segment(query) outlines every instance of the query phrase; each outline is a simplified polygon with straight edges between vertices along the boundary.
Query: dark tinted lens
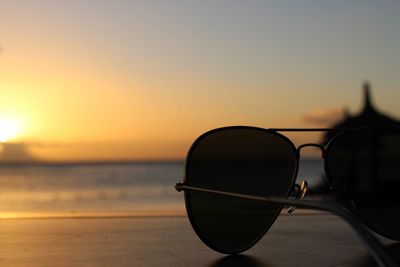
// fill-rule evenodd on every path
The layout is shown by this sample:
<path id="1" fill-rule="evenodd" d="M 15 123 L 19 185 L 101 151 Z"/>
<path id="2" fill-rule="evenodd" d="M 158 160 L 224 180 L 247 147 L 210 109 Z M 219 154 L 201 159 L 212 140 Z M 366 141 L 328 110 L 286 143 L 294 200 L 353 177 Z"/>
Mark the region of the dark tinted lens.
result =
<path id="1" fill-rule="evenodd" d="M 216 190 L 261 196 L 287 196 L 289 190 L 292 185 L 297 168 L 297 159 L 295 149 L 291 143 L 284 137 L 275 133 L 256 128 L 239 127 L 215 130 L 204 135 L 197 140 L 192 147 L 188 157 L 186 168 L 186 183 L 191 186 L 201 187 Z M 210 193 L 190 191 L 185 192 L 187 211 L 192 224 L 199 237 L 211 248 L 224 253 L 237 253 L 249 248 L 262 237 L 265 232 L 272 224 L 281 210 L 281 206 L 258 201 L 218 195 Z"/>
<path id="2" fill-rule="evenodd" d="M 328 177 L 332 180 L 335 185 L 335 190 L 344 199 L 350 201 L 349 203 L 356 215 L 360 217 L 363 222 L 373 230 L 380 234 L 390 238 L 400 240 L 400 199 L 399 195 L 400 183 L 400 128 L 369 128 L 352 131 L 339 136 L 331 142 L 328 148 L 326 162 L 326 168 Z"/>

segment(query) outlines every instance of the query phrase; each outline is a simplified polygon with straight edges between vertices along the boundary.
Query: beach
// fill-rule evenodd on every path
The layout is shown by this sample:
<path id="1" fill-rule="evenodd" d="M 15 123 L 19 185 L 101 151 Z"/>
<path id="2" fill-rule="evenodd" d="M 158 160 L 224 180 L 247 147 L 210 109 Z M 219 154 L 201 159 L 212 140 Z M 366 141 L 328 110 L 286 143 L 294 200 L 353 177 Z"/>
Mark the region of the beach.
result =
<path id="1" fill-rule="evenodd" d="M 367 251 L 351 228 L 335 216 L 317 212 L 301 212 L 296 215 L 281 215 L 265 236 L 252 248 L 239 256 L 227 257 L 211 250 L 198 239 L 185 216 L 135 217 L 106 217 L 6 219 L 0 220 L 0 266 L 146 266 L 162 267 L 169 266 L 192 266 L 211 267 L 234 266 L 262 267 L 269 266 L 374 266 Z M 392 243 L 385 241 L 388 246 Z"/>

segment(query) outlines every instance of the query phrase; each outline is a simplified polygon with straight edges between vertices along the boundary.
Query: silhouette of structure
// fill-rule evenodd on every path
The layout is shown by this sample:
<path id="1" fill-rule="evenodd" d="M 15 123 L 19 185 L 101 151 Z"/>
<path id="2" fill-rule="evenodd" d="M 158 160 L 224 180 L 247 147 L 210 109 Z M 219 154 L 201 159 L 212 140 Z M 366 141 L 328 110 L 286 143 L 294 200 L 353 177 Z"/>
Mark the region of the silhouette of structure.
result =
<path id="1" fill-rule="evenodd" d="M 37 159 L 30 153 L 28 149 L 28 145 L 24 143 L 0 143 L 0 164 L 4 164 L 25 163 L 32 163 L 37 161 Z"/>
<path id="2" fill-rule="evenodd" d="M 341 121 L 327 128 L 337 129 L 335 128 L 354 128 L 366 126 L 395 126 L 400 127 L 400 121 L 393 118 L 381 112 L 374 107 L 372 99 L 370 86 L 368 82 L 365 82 L 363 86 L 364 92 L 364 105 L 360 113 L 352 115 L 345 111 L 345 118 Z M 335 131 L 328 131 L 323 137 L 322 144 L 325 145 L 338 133 Z"/>
<path id="3" fill-rule="evenodd" d="M 329 128 L 333 129 L 333 130 L 324 133 L 321 141 L 321 145 L 325 146 L 338 134 L 343 132 L 339 130 L 335 131 L 334 129 L 342 129 L 365 127 L 366 126 L 391 126 L 400 127 L 400 121 L 382 112 L 374 106 L 374 102 L 372 98 L 371 90 L 370 85 L 367 81 L 363 85 L 363 95 L 364 99 L 363 104 L 361 111 L 353 115 L 346 110 L 344 112 L 344 119 L 328 127 Z M 310 190 L 310 194 L 317 193 L 329 193 L 330 191 L 329 187 L 325 182 L 316 186 Z M 351 145 L 349 145 L 349 149 L 351 149 Z"/>

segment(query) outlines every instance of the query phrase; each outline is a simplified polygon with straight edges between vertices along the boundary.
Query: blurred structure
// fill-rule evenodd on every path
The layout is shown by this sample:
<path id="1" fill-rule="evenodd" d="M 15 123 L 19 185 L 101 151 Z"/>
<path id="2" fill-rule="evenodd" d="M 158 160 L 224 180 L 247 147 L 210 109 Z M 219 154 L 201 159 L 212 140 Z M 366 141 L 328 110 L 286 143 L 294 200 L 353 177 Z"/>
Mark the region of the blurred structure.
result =
<path id="1" fill-rule="evenodd" d="M 37 160 L 30 152 L 28 148 L 28 145 L 24 143 L 0 143 L 0 164 L 10 164 L 29 163 L 33 163 L 37 161 Z"/>
<path id="2" fill-rule="evenodd" d="M 364 101 L 363 106 L 360 112 L 353 115 L 345 110 L 344 118 L 340 121 L 333 125 L 328 126 L 327 128 L 331 128 L 333 130 L 327 132 L 322 136 L 321 145 L 326 146 L 329 142 L 334 137 L 338 134 L 344 132 L 339 129 L 358 128 L 368 126 L 393 126 L 400 127 L 400 121 L 380 111 L 374 106 L 374 102 L 372 98 L 370 86 L 369 82 L 365 82 L 363 86 Z M 328 184 L 324 182 L 318 185 L 317 185 L 311 189 L 311 194 L 316 193 L 329 193 L 330 191 Z M 323 178 L 322 181 L 327 181 L 327 180 Z M 349 149 L 351 149 L 351 145 L 349 145 Z M 337 132 L 333 129 L 338 129 Z M 326 174 L 321 174 L 324 176 Z M 354 166 L 356 165 L 354 162 Z"/>
<path id="3" fill-rule="evenodd" d="M 370 84 L 366 81 L 363 86 L 364 92 L 364 104 L 362 110 L 358 114 L 352 115 L 345 111 L 345 115 L 343 120 L 333 125 L 328 127 L 333 129 L 338 128 L 354 128 L 366 126 L 395 126 L 400 127 L 400 121 L 385 114 L 381 112 L 374 107 L 372 98 L 371 93 Z M 321 144 L 325 145 L 338 133 L 335 131 L 329 131 L 323 136 Z"/>

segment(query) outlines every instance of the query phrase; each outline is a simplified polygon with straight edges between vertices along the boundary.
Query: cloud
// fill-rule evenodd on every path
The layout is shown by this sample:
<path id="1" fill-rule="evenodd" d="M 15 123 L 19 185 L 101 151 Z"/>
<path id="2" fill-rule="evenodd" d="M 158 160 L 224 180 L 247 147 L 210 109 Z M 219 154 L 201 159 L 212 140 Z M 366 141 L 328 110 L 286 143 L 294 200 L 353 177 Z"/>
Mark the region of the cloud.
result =
<path id="1" fill-rule="evenodd" d="M 319 108 L 309 112 L 302 116 L 302 121 L 309 124 L 321 126 L 325 126 L 325 127 L 333 124 L 344 118 L 344 114 L 345 114 L 342 108 Z"/>
<path id="2" fill-rule="evenodd" d="M 4 143 L 0 144 L 0 163 L 21 163 L 32 162 L 37 161 L 37 158 L 30 153 L 29 149 L 29 145 L 28 145 L 24 143 Z"/>

